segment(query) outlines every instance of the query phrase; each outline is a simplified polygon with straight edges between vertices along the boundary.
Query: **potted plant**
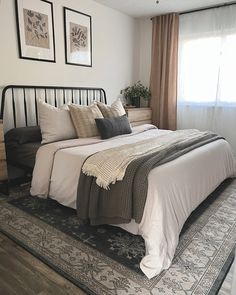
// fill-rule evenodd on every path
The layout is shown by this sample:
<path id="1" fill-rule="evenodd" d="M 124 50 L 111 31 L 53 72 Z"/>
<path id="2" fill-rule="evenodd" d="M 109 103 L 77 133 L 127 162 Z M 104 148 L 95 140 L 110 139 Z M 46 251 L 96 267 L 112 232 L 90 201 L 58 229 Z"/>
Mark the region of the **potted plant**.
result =
<path id="1" fill-rule="evenodd" d="M 145 100 L 149 100 L 151 96 L 151 94 L 148 88 L 143 85 L 141 85 L 143 84 L 139 81 L 134 84 L 134 85 L 126 87 L 125 89 L 121 90 L 121 94 L 123 94 L 126 100 L 134 106 L 139 108 L 140 106 L 140 99 L 142 98 Z"/>

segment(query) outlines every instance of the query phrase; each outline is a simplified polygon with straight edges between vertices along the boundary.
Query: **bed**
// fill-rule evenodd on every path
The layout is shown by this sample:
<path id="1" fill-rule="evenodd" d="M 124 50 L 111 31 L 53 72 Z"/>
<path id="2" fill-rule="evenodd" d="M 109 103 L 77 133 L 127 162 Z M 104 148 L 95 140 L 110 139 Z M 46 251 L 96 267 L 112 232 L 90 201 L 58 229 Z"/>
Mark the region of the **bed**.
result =
<path id="1" fill-rule="evenodd" d="M 131 233 L 140 235 L 145 239 L 146 254 L 140 263 L 140 268 L 148 278 L 152 278 L 170 266 L 178 243 L 179 234 L 185 221 L 193 210 L 228 177 L 235 177 L 236 164 L 229 144 L 223 139 L 218 139 L 195 149 L 173 160 L 152 169 L 148 176 L 148 185 L 147 196 L 141 222 L 137 223 L 133 219 L 128 223 L 114 225 L 120 227 Z M 76 208 L 78 182 L 84 161 L 92 155 L 104 150 L 122 146 L 126 144 L 133 144 L 155 136 L 160 138 L 166 135 L 171 131 L 157 129 L 153 125 L 148 124 L 133 128 L 132 133 L 119 136 L 104 140 L 98 137 L 72 139 L 50 143 L 42 146 L 38 149 L 33 174 L 31 194 L 35 196 L 49 197 L 68 207 Z"/>

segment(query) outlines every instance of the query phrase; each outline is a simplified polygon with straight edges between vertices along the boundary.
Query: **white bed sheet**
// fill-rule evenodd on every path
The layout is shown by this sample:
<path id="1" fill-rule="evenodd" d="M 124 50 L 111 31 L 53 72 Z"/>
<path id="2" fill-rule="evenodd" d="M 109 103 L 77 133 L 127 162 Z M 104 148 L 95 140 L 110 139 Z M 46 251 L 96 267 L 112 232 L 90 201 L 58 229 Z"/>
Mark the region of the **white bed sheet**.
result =
<path id="1" fill-rule="evenodd" d="M 149 278 L 153 277 L 169 267 L 173 258 L 179 239 L 179 234 L 185 221 L 193 210 L 226 178 L 234 176 L 236 171 L 236 163 L 229 145 L 225 140 L 219 140 L 196 149 L 170 162 L 153 169 L 150 173 L 148 179 L 148 188 L 147 199 L 142 220 L 140 225 L 132 221 L 128 224 L 118 225 L 129 232 L 142 235 L 145 241 L 146 254 L 140 263 L 140 266 L 145 275 Z M 80 174 L 81 166 L 88 155 L 100 150 L 150 137 L 156 132 L 160 135 L 170 131 L 153 129 L 147 131 L 148 127 L 136 128 L 136 134 L 132 136 L 120 136 L 112 140 L 102 141 L 96 138 L 83 142 L 84 145 L 77 147 L 59 149 L 57 147 L 68 143 L 56 143 L 44 147 L 38 152 L 34 171 L 31 191 L 32 195 L 44 195 L 48 193 L 50 197 L 56 200 L 60 203 L 71 208 L 76 208 L 76 199 L 78 179 Z M 74 140 L 72 144 L 76 144 Z"/>

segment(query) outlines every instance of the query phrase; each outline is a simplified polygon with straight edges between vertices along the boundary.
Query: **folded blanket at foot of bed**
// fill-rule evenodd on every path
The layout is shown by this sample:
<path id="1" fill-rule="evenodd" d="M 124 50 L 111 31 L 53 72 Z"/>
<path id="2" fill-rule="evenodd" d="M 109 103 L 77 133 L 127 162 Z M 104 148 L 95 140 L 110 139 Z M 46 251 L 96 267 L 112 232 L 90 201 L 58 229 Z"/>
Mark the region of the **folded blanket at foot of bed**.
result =
<path id="1" fill-rule="evenodd" d="M 99 152 L 93 155 L 86 160 L 83 166 L 78 185 L 77 196 L 77 207 L 78 217 L 84 221 L 89 221 L 91 225 L 128 223 L 133 219 L 139 224 L 142 218 L 147 195 L 148 183 L 148 174 L 154 168 L 177 158 L 201 146 L 223 138 L 211 132 L 201 132 L 197 130 L 181 130 L 175 131 L 165 135 L 141 141 L 137 143 L 120 146 L 119 148 L 114 148 Z M 101 175 L 99 175 L 99 169 L 101 174 L 109 175 L 109 171 L 115 170 L 120 175 L 124 175 L 120 178 L 110 180 L 108 189 L 104 189 L 102 184 L 100 187 L 97 180 Z M 94 169 L 86 171 L 86 167 L 91 168 L 91 163 Z M 122 159 L 122 165 L 116 159 Z M 106 169 L 106 164 L 109 170 L 106 173 Z M 122 166 L 122 170 L 117 170 Z M 94 176 L 92 171 L 95 171 Z M 100 166 L 102 162 L 102 169 Z"/>

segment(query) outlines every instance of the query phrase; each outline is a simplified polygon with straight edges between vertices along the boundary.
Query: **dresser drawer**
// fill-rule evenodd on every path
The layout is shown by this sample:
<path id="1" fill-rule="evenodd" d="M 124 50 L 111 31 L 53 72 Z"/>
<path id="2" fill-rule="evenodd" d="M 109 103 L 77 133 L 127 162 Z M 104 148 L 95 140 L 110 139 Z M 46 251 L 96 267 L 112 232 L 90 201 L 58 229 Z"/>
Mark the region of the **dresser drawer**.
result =
<path id="1" fill-rule="evenodd" d="M 141 125 L 146 124 L 152 124 L 152 120 L 144 120 L 142 121 L 130 122 L 132 127 Z"/>
<path id="2" fill-rule="evenodd" d="M 151 108 L 126 108 L 126 112 L 129 120 L 132 126 L 136 126 L 149 123 L 149 124 L 152 123 L 152 112 Z"/>
<path id="3" fill-rule="evenodd" d="M 2 120 L 0 120 L 0 143 L 1 145 L 3 141 L 4 143 L 4 136 L 3 127 Z"/>
<path id="4" fill-rule="evenodd" d="M 0 181 L 4 181 L 7 180 L 8 177 L 7 168 L 6 160 L 4 160 L 0 159 Z"/>
<path id="5" fill-rule="evenodd" d="M 0 141 L 0 160 L 6 160 L 5 146 L 4 142 L 1 143 Z"/>

